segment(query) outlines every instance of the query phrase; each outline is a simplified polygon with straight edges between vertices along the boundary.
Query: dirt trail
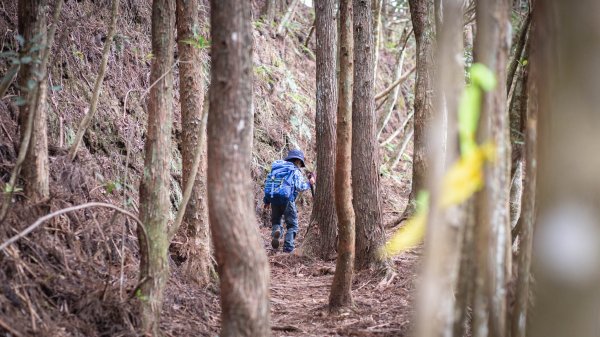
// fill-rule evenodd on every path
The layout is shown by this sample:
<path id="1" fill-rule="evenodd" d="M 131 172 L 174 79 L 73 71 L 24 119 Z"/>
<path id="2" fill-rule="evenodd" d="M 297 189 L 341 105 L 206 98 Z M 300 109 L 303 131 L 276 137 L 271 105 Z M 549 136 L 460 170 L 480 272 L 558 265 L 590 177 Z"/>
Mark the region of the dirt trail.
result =
<path id="1" fill-rule="evenodd" d="M 396 274 L 386 279 L 366 271 L 355 275 L 353 290 L 355 308 L 337 315 L 328 315 L 327 305 L 329 293 L 336 261 L 326 262 L 308 259 L 300 256 L 271 251 L 270 247 L 265 247 L 270 253 L 269 259 L 271 266 L 271 304 L 273 336 L 403 336 L 408 334 L 411 312 L 411 295 L 416 275 L 417 255 L 411 251 L 393 260 Z M 269 236 L 269 229 L 265 228 L 260 230 L 266 243 Z"/>
<path id="2" fill-rule="evenodd" d="M 327 308 L 329 293 L 336 261 L 323 262 L 292 254 L 273 252 L 270 246 L 270 229 L 261 226 L 260 230 L 264 246 L 269 255 L 271 274 L 271 314 L 272 336 L 407 336 L 411 325 L 412 307 L 412 298 L 420 251 L 410 251 L 394 259 L 393 264 L 396 274 L 387 279 L 368 271 L 364 271 L 355 275 L 353 289 L 355 307 L 336 315 L 329 315 Z M 216 336 L 220 328 L 219 284 L 212 284 L 205 288 L 200 288 L 183 280 L 177 270 L 173 270 L 173 275 L 168 286 L 161 327 L 166 336 Z M 306 231 L 301 221 L 301 236 Z"/>

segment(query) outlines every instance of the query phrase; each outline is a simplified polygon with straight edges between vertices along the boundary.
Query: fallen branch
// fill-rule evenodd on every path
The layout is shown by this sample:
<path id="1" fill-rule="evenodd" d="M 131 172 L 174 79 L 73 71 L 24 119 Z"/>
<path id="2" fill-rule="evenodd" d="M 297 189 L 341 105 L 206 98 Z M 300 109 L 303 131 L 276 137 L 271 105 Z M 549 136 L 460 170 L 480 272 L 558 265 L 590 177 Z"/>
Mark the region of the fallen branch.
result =
<path id="1" fill-rule="evenodd" d="M 24 335 L 15 329 L 11 327 L 11 325 L 5 322 L 1 319 L 0 320 L 0 327 L 1 327 L 10 333 L 16 336 L 16 337 L 20 337 L 24 336 Z"/>
<path id="2" fill-rule="evenodd" d="M 105 41 L 102 54 L 102 59 L 98 74 L 95 82 L 89 110 L 82 120 L 80 124 L 73 144 L 69 151 L 69 159 L 72 161 L 75 157 L 84 135 L 88 128 L 97 109 L 97 105 L 101 87 L 102 86 L 106 71 L 110 49 L 116 30 L 116 23 L 118 14 L 119 0 L 113 0 L 112 5 L 112 9 L 111 20 L 108 34 Z"/>
<path id="3" fill-rule="evenodd" d="M 382 147 L 388 144 L 389 143 L 403 131 L 406 126 L 413 116 L 415 112 L 411 112 L 403 123 L 401 127 L 396 130 L 396 131 L 380 144 L 380 147 Z"/>
<path id="4" fill-rule="evenodd" d="M 35 221 L 34 223 L 21 232 L 16 235 L 12 237 L 1 245 L 0 246 L 0 251 L 4 250 L 6 247 L 24 237 L 30 233 L 46 221 L 54 217 L 70 212 L 82 209 L 93 207 L 103 207 L 112 209 L 131 218 L 135 220 L 142 229 L 142 233 L 143 232 L 146 239 L 146 244 L 149 245 L 149 244 L 146 232 L 142 222 L 140 221 L 138 217 L 128 211 L 111 204 L 106 203 L 94 202 L 90 202 L 82 205 L 74 206 L 59 210 L 44 216 Z"/>
<path id="5" fill-rule="evenodd" d="M 375 98 L 376 101 L 387 96 L 394 88 L 408 79 L 411 74 L 415 71 L 416 67 L 417 66 L 413 66 L 409 71 L 396 81 L 393 83 L 388 87 L 381 92 L 376 95 Z"/>
<path id="6" fill-rule="evenodd" d="M 407 147 L 409 143 L 412 138 L 414 130 L 411 130 L 411 131 L 406 137 L 397 155 L 389 167 L 389 170 L 392 171 L 399 162 Z"/>

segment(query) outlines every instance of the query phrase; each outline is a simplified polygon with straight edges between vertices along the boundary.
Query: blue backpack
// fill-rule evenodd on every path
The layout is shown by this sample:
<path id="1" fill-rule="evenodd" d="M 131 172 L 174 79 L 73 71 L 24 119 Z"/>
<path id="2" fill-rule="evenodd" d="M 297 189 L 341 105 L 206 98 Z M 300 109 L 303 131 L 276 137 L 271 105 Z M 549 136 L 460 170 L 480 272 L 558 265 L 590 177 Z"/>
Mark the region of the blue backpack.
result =
<path id="1" fill-rule="evenodd" d="M 294 171 L 297 169 L 293 163 L 282 160 L 278 160 L 272 163 L 271 172 L 266 176 L 264 191 L 265 194 L 264 199 L 265 203 L 276 205 L 284 205 L 293 200 L 294 190 L 294 184 L 293 179 Z"/>

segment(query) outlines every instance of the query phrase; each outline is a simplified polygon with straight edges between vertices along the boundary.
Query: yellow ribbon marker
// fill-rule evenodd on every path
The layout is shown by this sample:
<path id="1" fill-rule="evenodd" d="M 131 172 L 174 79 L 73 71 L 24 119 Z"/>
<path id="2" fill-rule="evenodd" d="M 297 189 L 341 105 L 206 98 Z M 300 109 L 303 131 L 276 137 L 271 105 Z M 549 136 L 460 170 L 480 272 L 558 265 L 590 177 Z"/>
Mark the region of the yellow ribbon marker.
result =
<path id="1" fill-rule="evenodd" d="M 417 245 L 422 241 L 425 234 L 429 200 L 428 192 L 424 191 L 420 191 L 417 197 L 416 211 L 415 216 L 408 220 L 404 226 L 394 233 L 390 239 L 386 244 L 381 254 L 387 256 L 396 255 L 407 249 L 411 248 Z"/>
<path id="2" fill-rule="evenodd" d="M 491 142 L 487 142 L 482 145 L 478 145 L 475 140 L 475 136 L 479 119 L 480 109 L 484 91 L 491 91 L 496 85 L 495 75 L 485 66 L 481 64 L 474 64 L 470 70 L 471 85 L 466 88 L 459 103 L 458 120 L 459 141 L 461 152 L 461 158 L 453 164 L 443 177 L 440 199 L 440 207 L 443 209 L 463 203 L 484 186 L 484 166 L 486 162 L 495 160 L 495 147 Z M 425 236 L 427 220 L 429 200 L 427 192 L 421 191 L 417 198 L 417 209 L 415 215 L 407 221 L 405 225 L 397 231 L 385 245 L 381 253 L 384 256 L 396 255 L 407 249 L 412 248 L 419 244 Z"/>
<path id="3" fill-rule="evenodd" d="M 484 186 L 484 176 L 483 169 L 486 161 L 493 161 L 495 156 L 495 148 L 492 143 L 488 142 L 474 149 L 454 163 L 446 173 L 443 179 L 442 184 L 440 206 L 443 210 L 454 205 L 459 205 L 467 200 Z"/>

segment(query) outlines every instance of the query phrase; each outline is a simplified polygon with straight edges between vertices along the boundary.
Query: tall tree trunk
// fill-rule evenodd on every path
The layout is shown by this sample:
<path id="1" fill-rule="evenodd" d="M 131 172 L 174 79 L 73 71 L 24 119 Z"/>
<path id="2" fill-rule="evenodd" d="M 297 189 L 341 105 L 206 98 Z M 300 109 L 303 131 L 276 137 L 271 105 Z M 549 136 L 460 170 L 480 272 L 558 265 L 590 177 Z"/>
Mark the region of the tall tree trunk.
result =
<path id="1" fill-rule="evenodd" d="M 154 56 L 151 68 L 150 82 L 155 84 L 150 91 L 148 103 L 148 127 L 145 148 L 145 167 L 140 186 L 140 220 L 144 223 L 145 231 L 138 226 L 138 236 L 141 241 L 148 237 L 149 246 L 141 245 L 140 287 L 138 296 L 141 301 L 142 328 L 144 332 L 153 336 L 160 336 L 159 326 L 165 286 L 169 275 L 168 250 L 169 244 L 167 232 L 169 216 L 169 199 L 173 98 L 173 76 L 170 70 L 173 63 L 175 18 L 175 2 L 168 0 L 154 0 L 152 11 L 152 52 Z"/>
<path id="2" fill-rule="evenodd" d="M 269 24 L 273 22 L 275 16 L 276 6 L 276 0 L 266 0 L 264 6 L 262 10 L 262 17 L 265 22 Z"/>
<path id="3" fill-rule="evenodd" d="M 461 255 L 465 226 L 465 210 L 463 206 L 454 206 L 448 209 L 442 210 L 439 204 L 444 168 L 453 164 L 458 158 L 458 131 L 457 127 L 458 103 L 464 84 L 464 65 L 454 56 L 462 54 L 462 0 L 452 0 L 444 2 L 443 13 L 444 20 L 436 23 L 442 26 L 436 28 L 440 33 L 437 37 L 436 62 L 436 74 L 433 118 L 428 137 L 433 155 L 429 181 L 431 200 L 427 228 L 423 277 L 420 290 L 418 336 L 452 336 L 456 317 L 456 298 L 455 293 L 458 288 Z M 443 131 L 447 120 L 448 138 L 445 142 Z M 442 17 L 441 13 L 435 12 L 436 17 Z M 444 145 L 446 141 L 446 152 L 444 156 Z M 448 163 L 443 163 L 445 157 Z M 439 6 L 436 11 L 442 10 Z M 447 113 L 448 119 L 443 116 Z"/>
<path id="4" fill-rule="evenodd" d="M 324 259 L 328 259 L 335 253 L 337 220 L 335 204 L 331 201 L 334 194 L 334 178 L 336 146 L 335 132 L 337 101 L 336 54 L 337 35 L 336 31 L 337 27 L 335 17 L 335 0 L 325 0 L 315 3 L 316 55 L 316 133 L 317 161 L 317 186 L 311 221 L 317 224 L 318 234 L 313 231 L 307 239 L 304 250 L 307 254 L 319 256 Z"/>
<path id="5" fill-rule="evenodd" d="M 527 335 L 534 337 L 550 337 L 567 336 L 590 337 L 598 335 L 598 306 L 600 302 L 600 197 L 600 182 L 598 175 L 600 164 L 596 151 L 600 145 L 600 115 L 598 111 L 600 100 L 597 89 L 600 85 L 600 69 L 596 63 L 600 56 L 599 22 L 600 1 L 562 2 L 564 1 L 535 1 L 533 24 L 534 30 L 531 65 L 535 71 L 534 80 L 538 81 L 540 93 L 539 112 L 539 181 L 536 207 L 539 211 L 539 218 L 535 225 L 534 260 L 534 273 L 536 281 L 535 314 L 531 316 L 531 329 L 527 327 Z"/>
<path id="6" fill-rule="evenodd" d="M 340 20 L 339 33 L 340 38 L 339 58 L 340 62 L 339 85 L 339 95 L 337 113 L 337 142 L 336 146 L 335 203 L 338 219 L 338 239 L 336 267 L 329 299 L 329 310 L 334 310 L 352 305 L 352 296 L 351 289 L 354 269 L 355 235 L 355 216 L 352 204 L 351 165 L 352 131 L 352 105 L 353 61 L 353 31 L 352 22 L 353 9 L 351 0 L 340 0 Z"/>
<path id="7" fill-rule="evenodd" d="M 22 63 L 19 75 L 19 85 L 22 89 L 21 94 L 26 100 L 26 104 L 20 107 L 19 122 L 22 142 L 24 138 L 29 114 L 34 112 L 33 126 L 28 148 L 22 168 L 21 176 L 25 184 L 24 190 L 27 196 L 33 201 L 40 200 L 49 197 L 49 179 L 46 99 L 47 101 L 47 78 L 40 78 L 39 74 L 46 74 L 46 69 L 42 69 L 42 65 L 38 62 Z M 47 45 L 47 27 L 45 9 L 48 4 L 48 0 L 20 0 L 18 5 L 19 33 L 25 40 L 25 49 L 30 50 L 33 46 Z M 40 61 L 45 48 L 39 48 L 34 52 L 28 52 L 33 59 Z"/>
<path id="8" fill-rule="evenodd" d="M 409 0 L 409 4 L 416 43 L 416 75 L 414 101 L 414 124 L 413 147 L 413 168 L 411 190 L 407 207 L 404 213 L 404 217 L 409 217 L 414 213 L 415 207 L 415 199 L 418 192 L 426 187 L 426 181 L 427 171 L 430 167 L 429 159 L 430 157 L 430 150 L 427 143 L 428 129 L 432 122 L 432 89 L 433 51 L 434 28 L 432 21 L 432 15 L 433 5 L 432 0 Z"/>
<path id="9" fill-rule="evenodd" d="M 511 164 L 510 207 L 510 227 L 514 233 L 520 216 L 521 210 L 523 187 L 523 174 L 524 154 L 526 127 L 526 121 L 528 98 L 528 91 L 527 80 L 528 74 L 527 65 L 522 65 L 517 73 L 517 77 L 509 106 L 510 135 L 511 151 Z M 522 54 L 525 60 L 528 56 L 529 45 Z M 518 55 L 519 59 L 521 59 L 521 55 Z M 515 241 L 513 236 L 512 241 Z"/>
<path id="10" fill-rule="evenodd" d="M 372 25 L 373 23 L 374 47 L 374 64 L 373 77 L 376 84 L 378 67 L 380 51 L 381 37 L 381 23 L 383 0 L 373 0 L 373 20 Z"/>
<path id="11" fill-rule="evenodd" d="M 352 118 L 352 164 L 353 204 L 356 216 L 356 267 L 361 270 L 381 263 L 378 253 L 379 248 L 383 245 L 385 237 L 382 220 L 381 199 L 379 188 L 379 167 L 378 144 L 376 138 L 376 117 L 374 113 L 373 48 L 372 21 L 371 1 L 353 0 L 354 38 L 354 68 Z"/>
<path id="12" fill-rule="evenodd" d="M 474 317 L 475 326 L 473 332 L 475 337 L 483 335 L 497 337 L 506 336 L 507 314 L 506 289 L 511 270 L 509 193 L 510 183 L 510 154 L 509 121 L 506 105 L 506 70 L 508 50 L 508 16 L 510 7 L 507 0 L 482 0 L 477 5 L 476 11 L 477 21 L 477 33 L 475 43 L 475 61 L 484 64 L 495 73 L 498 84 L 494 90 L 485 94 L 482 106 L 479 130 L 479 138 L 480 142 L 492 140 L 496 147 L 496 161 L 485 168 L 485 188 L 477 195 L 476 208 L 478 258 L 476 284 L 476 299 Z M 489 333 L 481 327 L 489 324 Z"/>
<path id="13" fill-rule="evenodd" d="M 206 142 L 200 141 L 205 138 L 206 131 L 203 119 L 204 87 L 202 72 L 201 50 L 186 42 L 186 40 L 194 39 L 194 34 L 198 29 L 198 0 L 177 0 L 177 27 L 178 49 L 181 61 L 179 71 L 182 135 L 182 186 L 186 186 L 188 181 L 191 177 L 195 151 L 198 146 L 202 146 L 202 153 L 201 162 L 187 207 L 184 218 L 186 225 L 188 241 L 187 249 L 187 257 L 184 268 L 189 278 L 194 280 L 201 285 L 207 284 L 210 279 L 210 249 L 208 215 L 206 195 Z"/>
<path id="14" fill-rule="evenodd" d="M 252 182 L 250 174 L 253 126 L 252 87 L 252 49 L 251 2 L 231 0 L 211 0 L 211 61 L 210 110 L 208 124 L 208 196 L 211 230 L 218 267 L 221 295 L 221 336 L 270 336 L 269 301 L 268 297 L 269 271 L 267 259 L 256 226 L 252 198 Z"/>
<path id="15" fill-rule="evenodd" d="M 530 28 L 530 24 L 532 15 L 530 11 L 526 18 L 523 22 L 521 29 L 518 36 L 517 42 L 513 56 L 510 61 L 507 76 L 507 93 L 511 92 L 511 87 L 514 81 L 515 74 L 518 66 L 522 58 L 521 57 L 526 46 Z"/>
<path id="16" fill-rule="evenodd" d="M 515 305 L 511 313 L 511 337 L 525 337 L 526 333 L 528 304 L 530 299 L 529 292 L 531 280 L 530 272 L 532 252 L 533 234 L 535 215 L 535 210 L 537 163 L 537 136 L 538 92 L 537 77 L 534 70 L 533 76 L 529 76 L 527 67 L 523 71 L 523 81 L 522 85 L 526 87 L 526 118 L 524 156 L 525 166 L 522 201 L 523 200 L 522 213 L 518 221 L 520 224 L 516 226 L 522 228 L 519 232 L 519 253 L 517 263 L 517 275 L 515 287 Z"/>
<path id="17" fill-rule="evenodd" d="M 278 26 L 276 31 L 277 35 L 282 35 L 287 26 L 292 19 L 296 11 L 296 9 L 300 0 L 292 0 L 292 2 L 287 9 Z"/>

